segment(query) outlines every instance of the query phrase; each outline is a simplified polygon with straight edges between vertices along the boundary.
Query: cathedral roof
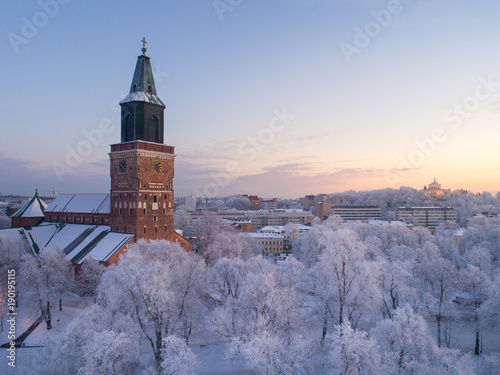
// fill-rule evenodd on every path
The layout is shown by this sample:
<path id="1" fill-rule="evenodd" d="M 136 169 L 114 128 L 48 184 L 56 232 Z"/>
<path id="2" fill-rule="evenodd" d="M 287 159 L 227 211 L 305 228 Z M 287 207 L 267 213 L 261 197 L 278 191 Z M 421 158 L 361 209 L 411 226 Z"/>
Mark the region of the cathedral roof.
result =
<path id="1" fill-rule="evenodd" d="M 38 191 L 36 189 L 35 195 L 32 199 L 18 210 L 12 217 L 37 217 L 44 218 L 44 212 L 47 207 L 47 205 L 44 201 L 40 199 L 38 195 Z"/>
<path id="2" fill-rule="evenodd" d="M 86 258 L 91 257 L 97 260 L 106 262 L 118 251 L 124 247 L 129 241 L 133 239 L 134 234 L 128 233 L 119 233 L 111 232 L 109 226 L 103 225 L 61 224 L 46 223 L 41 225 L 30 228 L 26 228 L 21 231 L 27 240 L 35 256 L 46 248 L 57 249 L 61 249 L 66 254 L 66 258 L 72 263 L 77 264 L 81 264 Z"/>
<path id="3" fill-rule="evenodd" d="M 83 213 L 106 214 L 110 214 L 110 199 L 109 194 L 104 193 L 100 194 L 62 194 L 56 197 L 56 198 L 45 210 L 45 212 L 52 213 L 52 212 L 57 213 Z"/>
<path id="4" fill-rule="evenodd" d="M 164 103 L 160 99 L 157 95 L 153 74 L 149 57 L 145 55 L 145 48 L 143 48 L 143 55 L 138 56 L 137 62 L 132 82 L 129 94 L 119 103 L 121 104 L 134 101 L 143 101 L 158 105 L 165 107 Z"/>

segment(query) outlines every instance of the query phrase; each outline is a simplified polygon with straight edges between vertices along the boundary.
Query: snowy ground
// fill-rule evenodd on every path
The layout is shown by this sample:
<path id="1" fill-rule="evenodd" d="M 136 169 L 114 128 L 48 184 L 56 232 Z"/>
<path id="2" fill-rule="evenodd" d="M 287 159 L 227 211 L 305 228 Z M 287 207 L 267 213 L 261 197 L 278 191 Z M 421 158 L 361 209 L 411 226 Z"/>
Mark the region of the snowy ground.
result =
<path id="1" fill-rule="evenodd" d="M 84 308 L 92 302 L 69 293 L 63 297 L 63 312 L 59 311 L 57 308 L 53 309 L 53 329 L 48 331 L 44 322 L 25 340 L 26 347 L 16 349 L 16 369 L 9 367 L 5 354 L 0 356 L 0 374 L 36 374 L 36 366 L 32 365 L 33 360 L 43 351 L 39 346 L 44 346 L 48 339 L 64 329 L 69 322 Z M 248 375 L 254 373 L 247 369 L 244 360 L 226 360 L 225 356 L 228 346 L 227 342 L 219 342 L 201 337 L 193 337 L 190 343 L 191 348 L 197 357 L 199 362 L 197 369 L 198 374 L 207 375 Z M 473 352 L 474 338 L 474 328 L 472 324 L 454 322 L 452 328 L 452 347 L 469 352 Z M 21 334 L 37 319 L 40 314 L 38 309 L 34 306 L 23 306 L 21 302 L 18 312 L 17 334 Z M 484 353 L 500 352 L 500 327 L 483 331 L 483 343 Z M 0 333 L 1 344 L 7 342 L 7 331 L 6 316 L 4 316 L 4 331 Z M 151 354 L 148 348 L 144 345 L 142 357 L 147 361 Z M 428 322 L 431 333 L 435 334 L 435 322 Z M 316 375 L 325 374 L 329 371 L 317 369 Z M 8 351 L 2 348 L 3 354 Z"/>

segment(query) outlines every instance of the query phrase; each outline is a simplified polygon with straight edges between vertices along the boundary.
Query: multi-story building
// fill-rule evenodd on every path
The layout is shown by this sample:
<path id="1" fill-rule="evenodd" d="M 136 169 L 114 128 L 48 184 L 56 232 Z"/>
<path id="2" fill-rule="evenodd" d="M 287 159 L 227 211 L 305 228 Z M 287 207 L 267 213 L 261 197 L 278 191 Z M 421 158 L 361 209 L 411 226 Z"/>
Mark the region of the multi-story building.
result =
<path id="1" fill-rule="evenodd" d="M 278 208 L 278 199 L 274 198 L 275 199 L 269 199 L 267 200 L 261 199 L 259 204 L 260 210 L 274 210 Z"/>
<path id="2" fill-rule="evenodd" d="M 246 211 L 244 216 L 252 221 L 252 232 L 258 232 L 261 228 L 269 225 L 274 226 L 286 225 L 288 223 L 300 224 L 304 225 L 311 224 L 314 218 L 312 214 L 301 209 L 277 209 L 279 210 L 267 211 L 263 210 L 255 211 Z"/>
<path id="3" fill-rule="evenodd" d="M 243 235 L 253 239 L 262 247 L 262 253 L 264 256 L 268 256 L 272 254 L 280 254 L 284 252 L 284 236 L 279 235 L 274 233 L 244 233 Z"/>
<path id="4" fill-rule="evenodd" d="M 333 206 L 330 210 L 330 215 L 336 215 L 341 217 L 345 221 L 364 221 L 381 218 L 381 208 L 377 206 Z"/>
<path id="5" fill-rule="evenodd" d="M 330 211 L 333 206 L 335 206 L 335 204 L 331 203 L 319 203 L 317 204 L 316 205 L 316 216 L 322 220 L 324 220 L 328 218 Z"/>
<path id="6" fill-rule="evenodd" d="M 260 210 L 260 198 L 257 196 L 248 196 L 249 201 L 250 199 L 251 206 L 250 210 Z"/>
<path id="7" fill-rule="evenodd" d="M 457 218 L 457 212 L 452 208 L 448 207 L 444 208 L 438 207 L 401 207 L 396 210 L 395 215 L 395 219 L 398 220 L 405 221 L 416 226 L 421 226 L 426 227 L 433 231 L 442 223 L 449 221 L 456 222 Z"/>

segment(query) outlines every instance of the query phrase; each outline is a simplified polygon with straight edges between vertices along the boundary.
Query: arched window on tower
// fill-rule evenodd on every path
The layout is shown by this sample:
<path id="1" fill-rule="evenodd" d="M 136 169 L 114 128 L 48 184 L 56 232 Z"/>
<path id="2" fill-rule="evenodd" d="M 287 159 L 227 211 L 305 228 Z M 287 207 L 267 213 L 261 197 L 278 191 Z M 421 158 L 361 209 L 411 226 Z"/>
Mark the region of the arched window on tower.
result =
<path id="1" fill-rule="evenodd" d="M 157 117 L 156 116 L 152 116 L 149 120 L 149 141 L 159 143 L 159 121 Z"/>
<path id="2" fill-rule="evenodd" d="M 134 135 L 133 118 L 131 114 L 127 113 L 124 117 L 122 121 L 122 127 L 121 131 L 122 137 L 122 142 L 126 142 L 131 141 L 134 139 Z"/>

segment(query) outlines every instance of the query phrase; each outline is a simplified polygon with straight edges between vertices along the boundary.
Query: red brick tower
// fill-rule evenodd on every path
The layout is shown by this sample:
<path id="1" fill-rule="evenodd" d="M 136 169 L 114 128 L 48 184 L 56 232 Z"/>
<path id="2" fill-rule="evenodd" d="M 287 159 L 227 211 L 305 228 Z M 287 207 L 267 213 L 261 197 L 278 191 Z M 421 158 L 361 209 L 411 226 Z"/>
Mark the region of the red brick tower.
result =
<path id="1" fill-rule="evenodd" d="M 174 174 L 174 147 L 163 145 L 163 113 L 165 106 L 157 95 L 149 57 L 145 55 L 146 49 L 143 45 L 142 52 L 138 59 L 129 95 L 121 101 L 121 143 L 111 145 L 110 160 L 111 187 L 110 198 L 111 208 L 110 221 L 111 231 L 137 234 L 135 239 L 166 239 L 176 242 L 186 241 L 174 231 L 173 224 L 174 200 L 173 182 Z"/>

